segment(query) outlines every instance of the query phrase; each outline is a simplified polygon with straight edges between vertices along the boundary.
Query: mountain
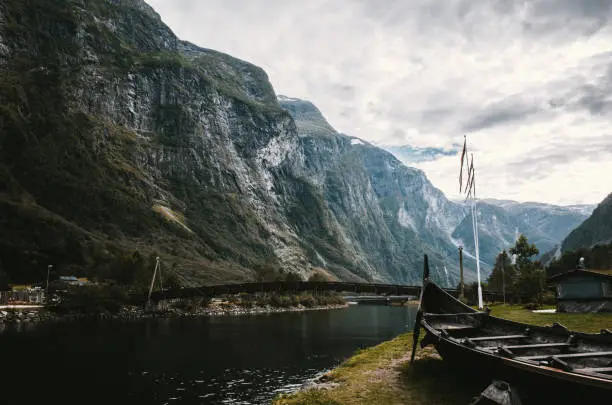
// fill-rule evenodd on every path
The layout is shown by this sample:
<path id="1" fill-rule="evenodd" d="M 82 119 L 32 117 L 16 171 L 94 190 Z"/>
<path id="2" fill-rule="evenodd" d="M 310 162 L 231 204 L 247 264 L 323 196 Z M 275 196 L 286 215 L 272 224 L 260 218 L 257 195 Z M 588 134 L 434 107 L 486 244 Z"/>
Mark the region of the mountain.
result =
<path id="1" fill-rule="evenodd" d="M 447 263 L 449 272 L 457 274 L 455 245 L 446 236 L 460 219 L 460 210 L 433 187 L 421 171 L 404 166 L 390 154 L 360 140 L 336 133 L 313 105 L 276 97 L 265 71 L 247 62 L 179 40 L 143 0 L 69 0 L 24 2 L 9 0 L 0 3 L 0 226 L 0 270 L 17 282 L 45 279 L 48 263 L 59 273 L 107 278 L 138 265 L 137 280 L 150 278 L 146 257 L 162 256 L 163 265 L 188 282 L 210 283 L 252 280 L 290 271 L 306 277 L 317 266 L 343 280 L 419 282 L 423 253 L 429 253 L 434 263 Z"/>
<path id="2" fill-rule="evenodd" d="M 166 270 L 178 275 L 183 283 L 212 283 L 267 279 L 289 271 L 306 277 L 317 267 L 342 280 L 419 283 L 423 254 L 429 253 L 436 280 L 450 286 L 458 282 L 457 245 L 466 243 L 466 280 L 475 280 L 475 262 L 469 248 L 468 208 L 448 200 L 418 169 L 405 166 L 393 155 L 362 140 L 336 132 L 312 103 L 276 94 L 264 70 L 249 63 L 178 39 L 143 0 L 33 0 L 0 2 L 0 238 L 0 270 L 16 283 L 45 279 L 48 264 L 54 265 L 54 273 L 125 280 L 125 272 L 134 271 L 133 278 L 144 283 L 150 276 L 150 262 L 159 254 Z M 507 229 L 492 230 L 485 217 L 507 218 L 483 206 L 481 232 L 493 238 L 482 242 L 481 258 L 485 277 L 501 244 L 508 241 Z M 512 227 L 514 221 L 499 222 L 502 228 Z"/>
<path id="3" fill-rule="evenodd" d="M 542 253 L 552 249 L 559 241 L 545 232 L 543 226 L 536 224 L 532 224 L 511 210 L 497 205 L 487 203 L 483 200 L 477 203 L 479 232 L 479 248 L 481 256 L 486 258 L 495 257 L 503 250 L 514 245 L 517 230 L 527 236 L 530 242 L 535 244 Z M 472 224 L 472 216 L 470 212 L 453 233 L 453 238 L 461 240 L 466 249 L 473 252 L 474 246 Z"/>
<path id="4" fill-rule="evenodd" d="M 604 244 L 612 242 L 612 192 L 595 208 L 591 215 L 565 238 L 561 246 L 561 251 L 567 251 L 591 247 L 597 244 Z"/>
<path id="5" fill-rule="evenodd" d="M 556 245 L 561 241 L 574 229 L 587 218 L 592 213 L 596 206 L 591 204 L 560 206 L 542 203 L 532 202 L 528 202 L 522 203 L 514 201 L 506 200 L 484 199 L 483 201 L 489 204 L 498 206 L 502 208 L 519 221 L 516 225 L 519 231 L 527 235 L 531 233 L 530 228 L 537 230 L 540 235 L 532 234 L 536 238 L 544 238 L 543 242 L 546 243 L 540 249 L 540 254 L 548 250 L 546 239 Z"/>
<path id="6" fill-rule="evenodd" d="M 449 275 L 440 273 L 441 281 L 451 284 L 458 280 L 457 249 L 448 236 L 464 215 L 463 208 L 447 200 L 443 193 L 432 185 L 422 171 L 405 166 L 391 154 L 360 139 L 339 133 L 329 125 L 319 110 L 311 102 L 279 95 L 280 105 L 288 111 L 295 120 L 304 154 L 307 178 L 323 190 L 323 197 L 328 206 L 352 256 L 356 258 L 367 268 L 377 269 L 378 273 L 390 272 L 394 280 L 413 283 L 419 281 L 422 256 L 426 252 L 439 267 L 446 263 Z M 472 267 L 465 270 L 469 279 L 475 278 Z"/>
<path id="7" fill-rule="evenodd" d="M 303 162 L 295 125 L 289 114 L 279 106 L 264 70 L 227 55 L 180 41 L 144 1 L 70 0 L 24 2 L 9 0 L 0 3 L 0 68 L 3 74 L 0 89 L 0 230 L 0 265 L 14 281 L 44 280 L 47 264 L 54 264 L 59 273 L 79 273 L 92 276 L 110 274 L 123 256 L 162 255 L 164 266 L 177 268 L 184 278 L 202 282 L 249 280 L 278 269 L 306 273 L 309 268 L 308 253 L 295 231 L 304 210 L 327 231 L 323 236 L 338 250 L 342 250 L 338 236 L 325 228 L 327 217 L 318 193 L 299 176 Z M 361 280 L 358 267 L 337 272 L 346 279 Z M 150 268 L 141 277 L 150 277 Z"/>

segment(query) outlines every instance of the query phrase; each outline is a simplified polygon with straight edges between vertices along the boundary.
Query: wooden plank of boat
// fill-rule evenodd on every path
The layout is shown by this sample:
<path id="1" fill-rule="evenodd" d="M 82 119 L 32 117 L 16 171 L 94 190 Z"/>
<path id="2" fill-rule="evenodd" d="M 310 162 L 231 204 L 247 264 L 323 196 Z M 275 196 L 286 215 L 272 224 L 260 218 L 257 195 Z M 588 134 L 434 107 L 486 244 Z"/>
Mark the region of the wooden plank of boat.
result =
<path id="1" fill-rule="evenodd" d="M 603 374 L 612 373 L 612 367 L 601 367 L 597 368 L 587 368 L 577 369 L 573 370 L 576 372 L 583 373 L 588 373 Z"/>
<path id="2" fill-rule="evenodd" d="M 514 345 L 510 345 L 500 346 L 505 349 L 510 350 L 520 350 L 524 349 L 527 350 L 541 348 L 566 348 L 572 346 L 568 343 L 541 343 L 539 344 Z"/>
<path id="3" fill-rule="evenodd" d="M 492 336 L 474 337 L 470 337 L 469 340 L 473 342 L 480 341 L 504 340 L 519 339 L 523 339 L 528 338 L 528 336 L 523 334 L 519 335 L 508 335 Z"/>
<path id="4" fill-rule="evenodd" d="M 439 317 L 442 318 L 447 317 L 468 316 L 470 316 L 489 315 L 489 313 L 488 312 L 480 311 L 473 311 L 475 312 L 455 313 L 424 313 L 423 315 L 434 319 Z"/>
<path id="5" fill-rule="evenodd" d="M 548 354 L 544 355 L 526 356 L 519 356 L 515 359 L 524 360 L 545 360 L 550 359 L 554 357 L 561 359 L 574 359 L 579 358 L 602 357 L 612 357 L 612 351 L 606 351 L 604 352 L 588 352 L 578 353 L 562 354 L 552 355 Z"/>
<path id="6" fill-rule="evenodd" d="M 439 330 L 445 330 L 449 331 L 454 330 L 464 330 L 462 331 L 471 330 L 476 330 L 477 328 L 473 326 L 464 324 L 458 324 L 446 323 L 440 327 Z"/>

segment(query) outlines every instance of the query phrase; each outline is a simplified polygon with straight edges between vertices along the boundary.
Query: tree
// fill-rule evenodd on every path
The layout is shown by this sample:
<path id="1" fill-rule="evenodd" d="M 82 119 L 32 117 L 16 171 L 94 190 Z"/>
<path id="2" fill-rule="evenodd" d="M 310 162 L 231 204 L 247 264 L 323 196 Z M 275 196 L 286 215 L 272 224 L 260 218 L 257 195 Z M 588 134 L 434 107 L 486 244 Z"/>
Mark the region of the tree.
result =
<path id="1" fill-rule="evenodd" d="M 542 294 L 544 290 L 546 277 L 544 269 L 537 267 L 534 263 L 530 263 L 521 267 L 516 284 L 516 289 L 520 294 L 538 302 L 541 302 Z"/>
<path id="2" fill-rule="evenodd" d="M 1 263 L 0 264 L 0 291 L 7 290 L 8 290 L 9 278 L 7 273 L 3 271 Z"/>
<path id="3" fill-rule="evenodd" d="M 587 268 L 598 269 L 612 269 L 612 244 L 598 244 L 591 248 L 581 248 L 571 251 L 566 251 L 557 259 L 550 264 L 547 270 L 548 276 L 563 273 L 575 269 L 577 266 L 581 257 L 585 257 L 585 264 Z"/>
<path id="4" fill-rule="evenodd" d="M 514 287 L 517 277 L 517 272 L 515 268 L 512 264 L 508 253 L 504 250 L 497 256 L 495 264 L 491 274 L 488 279 L 488 289 L 495 292 L 504 292 L 504 282 L 505 284 L 505 289 L 506 293 L 514 292 Z"/>
<path id="5" fill-rule="evenodd" d="M 533 263 L 530 258 L 540 252 L 534 244 L 529 244 L 527 237 L 520 235 L 519 239 L 516 241 L 515 246 L 510 249 L 510 253 L 517 255 L 515 266 L 517 268 L 518 276 L 514 284 L 516 292 L 533 300 L 541 301 L 542 293 L 544 289 L 546 276 L 544 271 L 538 263 Z"/>
<path id="6" fill-rule="evenodd" d="M 284 281 L 289 282 L 299 282 L 303 281 L 302 277 L 297 273 L 291 272 L 287 272 L 284 276 Z"/>
<path id="7" fill-rule="evenodd" d="M 510 253 L 517 256 L 516 264 L 518 268 L 531 262 L 530 258 L 538 254 L 540 252 L 534 244 L 529 244 L 527 237 L 525 235 L 521 234 L 519 238 L 516 242 L 514 247 L 510 248 Z"/>

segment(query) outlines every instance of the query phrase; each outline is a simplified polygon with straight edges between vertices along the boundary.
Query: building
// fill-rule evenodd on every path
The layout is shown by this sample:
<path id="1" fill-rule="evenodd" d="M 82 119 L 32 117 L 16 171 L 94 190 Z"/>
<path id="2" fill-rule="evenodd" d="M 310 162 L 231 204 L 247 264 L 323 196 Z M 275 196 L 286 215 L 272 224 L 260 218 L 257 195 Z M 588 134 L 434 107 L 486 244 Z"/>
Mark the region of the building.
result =
<path id="1" fill-rule="evenodd" d="M 62 282 L 69 285 L 78 286 L 83 286 L 89 284 L 89 280 L 86 278 L 78 278 L 75 276 L 60 276 L 59 279 Z"/>
<path id="2" fill-rule="evenodd" d="M 612 270 L 597 270 L 581 268 L 556 275 L 550 278 L 550 282 L 556 284 L 556 292 L 557 312 L 612 312 Z"/>

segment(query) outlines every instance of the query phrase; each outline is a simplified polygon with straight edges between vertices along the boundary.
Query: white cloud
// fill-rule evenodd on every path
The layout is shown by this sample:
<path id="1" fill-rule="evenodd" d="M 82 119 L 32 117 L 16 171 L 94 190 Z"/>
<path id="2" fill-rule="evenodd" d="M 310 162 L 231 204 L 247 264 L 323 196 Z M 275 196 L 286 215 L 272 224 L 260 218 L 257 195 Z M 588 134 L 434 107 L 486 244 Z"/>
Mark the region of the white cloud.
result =
<path id="1" fill-rule="evenodd" d="M 216 49 L 259 65 L 267 71 L 277 93 L 313 101 L 337 130 L 354 135 L 358 127 L 360 138 L 378 144 L 447 148 L 462 141 L 467 132 L 476 155 L 480 196 L 563 203 L 598 202 L 612 190 L 612 138 L 610 132 L 612 117 L 612 28 L 605 17 L 612 14 L 612 1 L 537 0 L 514 2 L 507 0 L 453 0 L 442 3 L 433 0 L 387 1 L 382 8 L 378 0 L 310 0 L 306 2 L 283 0 L 250 1 L 244 0 L 148 0 L 178 36 L 204 47 Z M 417 164 L 439 188 L 453 198 L 457 188 L 458 157 L 444 157 Z"/>

